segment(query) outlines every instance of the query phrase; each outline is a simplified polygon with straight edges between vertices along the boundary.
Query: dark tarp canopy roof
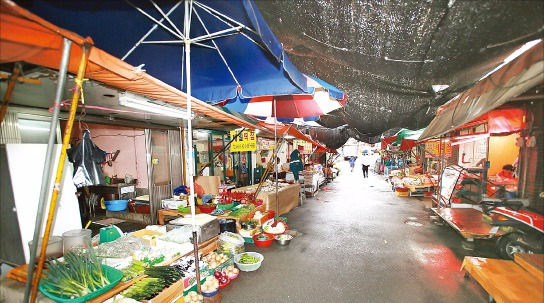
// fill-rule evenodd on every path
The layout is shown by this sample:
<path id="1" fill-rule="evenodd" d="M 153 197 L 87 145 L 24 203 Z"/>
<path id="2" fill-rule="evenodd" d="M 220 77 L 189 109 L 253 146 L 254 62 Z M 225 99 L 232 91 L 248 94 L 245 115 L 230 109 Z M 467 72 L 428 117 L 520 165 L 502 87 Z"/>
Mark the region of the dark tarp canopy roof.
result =
<path id="1" fill-rule="evenodd" d="M 256 2 L 265 19 L 299 69 L 307 73 L 313 74 L 345 91 L 350 97 L 345 107 L 329 117 L 322 117 L 320 124 L 329 127 L 337 127 L 345 124 L 373 137 L 391 128 L 402 127 L 417 129 L 426 126 L 434 116 L 437 107 L 473 85 L 482 77 L 501 63 L 504 58 L 523 43 L 542 37 L 544 29 L 544 1 L 463 1 L 459 0 L 355 1 L 310 0 L 298 1 L 269 0 Z M 446 89 L 436 92 L 431 85 L 449 85 Z"/>

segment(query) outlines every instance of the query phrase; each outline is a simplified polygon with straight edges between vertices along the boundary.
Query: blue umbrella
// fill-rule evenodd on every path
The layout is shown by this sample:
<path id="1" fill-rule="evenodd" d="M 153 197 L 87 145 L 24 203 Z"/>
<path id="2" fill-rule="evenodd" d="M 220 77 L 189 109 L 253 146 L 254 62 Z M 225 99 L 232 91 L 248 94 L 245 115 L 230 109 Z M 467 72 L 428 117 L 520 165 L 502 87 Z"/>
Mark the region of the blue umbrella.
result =
<path id="1" fill-rule="evenodd" d="M 253 1 L 249 0 L 200 0 L 190 2 L 190 14 L 191 61 L 194 67 L 191 71 L 192 95 L 200 100 L 214 103 L 237 97 L 246 98 L 268 95 L 300 94 L 308 92 L 306 79 L 287 57 L 281 45 L 264 20 Z M 120 1 L 94 1 L 82 0 L 60 1 L 33 0 L 23 1 L 21 5 L 43 18 L 61 27 L 92 38 L 96 46 L 135 66 L 139 66 L 149 74 L 168 84 L 187 92 L 186 80 L 184 30 L 185 7 L 182 1 L 156 1 L 142 0 Z"/>

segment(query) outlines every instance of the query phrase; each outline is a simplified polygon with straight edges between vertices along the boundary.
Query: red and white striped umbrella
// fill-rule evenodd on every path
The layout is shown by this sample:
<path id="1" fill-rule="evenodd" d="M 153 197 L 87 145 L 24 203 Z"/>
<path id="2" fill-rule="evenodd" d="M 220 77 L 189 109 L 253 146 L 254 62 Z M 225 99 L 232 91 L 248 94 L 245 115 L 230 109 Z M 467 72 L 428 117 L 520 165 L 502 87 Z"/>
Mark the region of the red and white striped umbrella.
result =
<path id="1" fill-rule="evenodd" d="M 326 82 L 310 76 L 306 75 L 308 87 L 312 88 L 312 94 L 292 95 L 266 96 L 257 97 L 246 99 L 237 98 L 225 101 L 221 105 L 231 110 L 243 113 L 247 115 L 264 118 L 269 117 L 276 117 L 279 121 L 290 122 L 296 118 L 303 118 L 310 121 L 318 120 L 320 116 L 345 106 L 347 95 Z"/>

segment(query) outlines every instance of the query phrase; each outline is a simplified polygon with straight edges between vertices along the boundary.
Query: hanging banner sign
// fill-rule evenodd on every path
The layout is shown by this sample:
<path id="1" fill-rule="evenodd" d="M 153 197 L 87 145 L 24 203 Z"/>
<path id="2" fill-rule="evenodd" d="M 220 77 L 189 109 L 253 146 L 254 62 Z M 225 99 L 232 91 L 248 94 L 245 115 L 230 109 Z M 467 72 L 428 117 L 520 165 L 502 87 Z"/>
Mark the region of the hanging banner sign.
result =
<path id="1" fill-rule="evenodd" d="M 431 142 L 426 142 L 425 145 L 425 151 L 426 149 L 425 156 L 427 158 L 432 158 L 436 156 L 440 156 L 440 142 L 438 141 L 435 141 Z M 452 149 L 451 142 L 447 141 L 448 142 L 442 142 L 442 148 L 444 153 L 444 157 L 449 158 L 447 157 L 451 157 L 452 153 Z"/>
<path id="2" fill-rule="evenodd" d="M 294 148 L 298 149 L 301 154 L 311 154 L 313 149 L 312 143 L 302 140 L 293 140 L 293 144 Z"/>
<path id="3" fill-rule="evenodd" d="M 261 150 L 273 150 L 274 148 L 274 142 L 273 140 L 269 140 L 261 138 L 258 138 L 258 149 Z"/>
<path id="4" fill-rule="evenodd" d="M 235 130 L 230 132 L 230 141 L 234 140 L 230 146 L 230 151 L 233 152 L 256 151 L 257 147 L 257 136 L 254 130 L 245 130 L 235 139 L 236 136 L 240 131 Z"/>

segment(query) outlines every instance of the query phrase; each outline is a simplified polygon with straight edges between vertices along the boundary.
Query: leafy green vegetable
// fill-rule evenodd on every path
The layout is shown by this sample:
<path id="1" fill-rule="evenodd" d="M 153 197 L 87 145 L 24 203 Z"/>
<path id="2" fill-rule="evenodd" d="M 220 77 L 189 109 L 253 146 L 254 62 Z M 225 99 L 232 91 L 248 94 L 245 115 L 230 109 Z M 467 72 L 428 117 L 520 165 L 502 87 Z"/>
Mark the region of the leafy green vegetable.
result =
<path id="1" fill-rule="evenodd" d="M 178 268 L 169 266 L 156 266 L 145 269 L 144 273 L 150 277 L 157 278 L 161 279 L 164 283 L 166 288 L 167 287 L 183 278 L 185 276 L 182 270 Z"/>
<path id="2" fill-rule="evenodd" d="M 44 272 L 43 286 L 48 292 L 53 293 L 70 298 L 75 298 L 83 296 L 106 286 L 111 283 L 108 279 L 106 274 L 103 270 L 102 266 L 94 251 L 91 249 L 81 253 L 77 253 L 73 251 L 68 251 L 64 256 L 64 261 L 62 262 L 57 259 L 48 263 L 48 267 Z"/>
<path id="3" fill-rule="evenodd" d="M 247 206 L 240 208 L 234 211 L 229 214 L 230 217 L 241 217 L 250 213 L 251 211 Z"/>
<path id="4" fill-rule="evenodd" d="M 257 225 L 257 221 L 255 220 L 253 220 L 249 219 L 251 220 L 246 220 L 241 222 L 242 224 L 249 225 Z"/>
<path id="5" fill-rule="evenodd" d="M 134 260 L 130 266 L 122 270 L 122 272 L 124 276 L 121 281 L 123 282 L 128 281 L 143 274 L 146 267 L 150 266 L 142 261 Z"/>
<path id="6" fill-rule="evenodd" d="M 164 261 L 166 256 L 162 255 L 156 258 L 151 259 L 147 257 L 145 257 L 142 261 L 146 263 L 151 266 L 158 264 Z"/>
<path id="7" fill-rule="evenodd" d="M 133 285 L 123 292 L 121 293 L 124 297 L 131 298 L 138 301 L 146 300 L 152 298 L 161 291 L 165 288 L 165 284 L 161 279 L 157 278 L 145 278 L 139 281 L 138 281 Z"/>

